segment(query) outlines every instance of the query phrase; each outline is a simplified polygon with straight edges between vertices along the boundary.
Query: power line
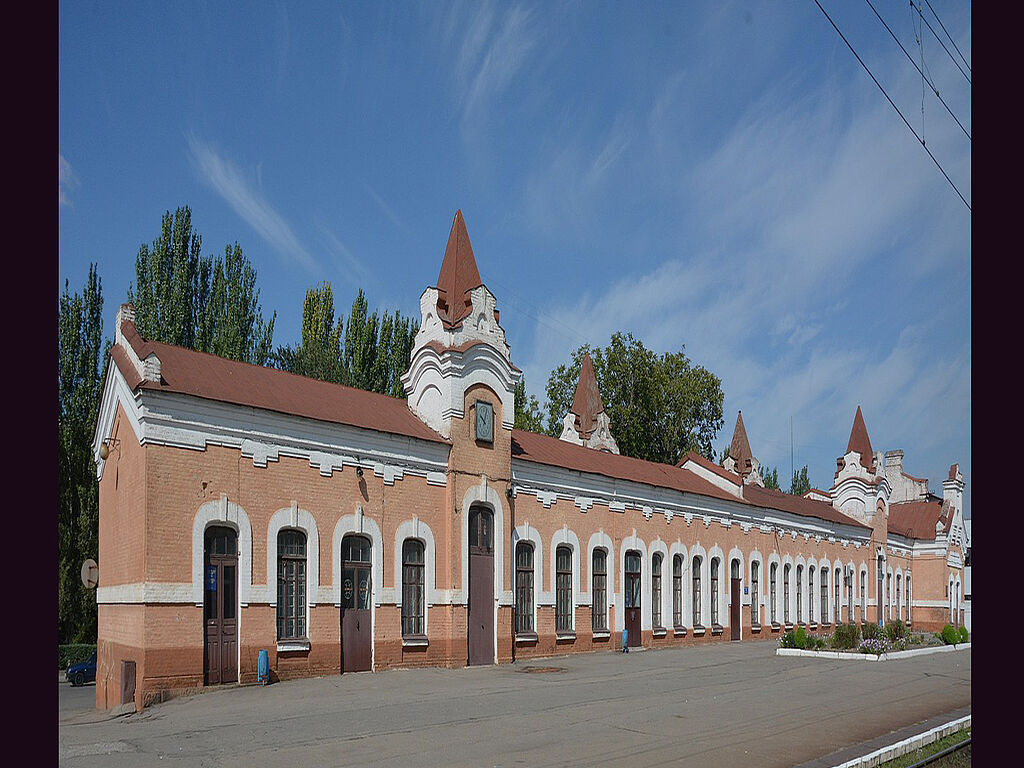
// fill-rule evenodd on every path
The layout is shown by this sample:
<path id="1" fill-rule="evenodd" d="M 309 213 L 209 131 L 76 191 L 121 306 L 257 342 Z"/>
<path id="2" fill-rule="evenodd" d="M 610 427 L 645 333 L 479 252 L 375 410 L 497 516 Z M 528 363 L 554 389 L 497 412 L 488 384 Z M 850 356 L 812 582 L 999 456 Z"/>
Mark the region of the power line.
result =
<path id="1" fill-rule="evenodd" d="M 911 6 L 916 11 L 940 44 L 965 78 L 970 85 L 971 83 L 970 76 L 966 73 L 957 61 L 949 51 L 942 39 L 939 37 L 923 14 L 920 7 L 911 2 Z"/>
<path id="2" fill-rule="evenodd" d="M 867 3 L 910 61 L 920 73 L 924 81 L 928 83 L 935 95 L 947 110 L 967 137 L 972 141 L 972 137 L 940 95 L 938 90 L 931 79 L 925 74 L 905 49 L 900 41 L 872 4 L 870 0 L 866 0 Z"/>
<path id="3" fill-rule="evenodd" d="M 972 73 L 971 67 L 957 46 L 951 35 L 949 34 L 941 20 L 928 1 L 929 0 L 925 0 L 925 2 L 939 23 L 941 27 L 967 67 L 968 71 Z"/>
<path id="4" fill-rule="evenodd" d="M 818 0 L 814 0 L 816 4 L 871 78 L 910 130 L 954 190 L 970 212 L 972 208 L 967 201 L 920 137 L 895 104 L 864 62 L 827 13 Z"/>

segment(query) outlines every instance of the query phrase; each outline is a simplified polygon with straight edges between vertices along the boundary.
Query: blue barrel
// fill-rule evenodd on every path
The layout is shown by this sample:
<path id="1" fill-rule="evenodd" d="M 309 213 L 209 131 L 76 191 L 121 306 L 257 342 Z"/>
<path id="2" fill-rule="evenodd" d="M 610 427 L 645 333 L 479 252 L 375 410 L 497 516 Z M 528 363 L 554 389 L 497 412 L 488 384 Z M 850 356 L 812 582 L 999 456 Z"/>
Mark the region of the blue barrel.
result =
<path id="1" fill-rule="evenodd" d="M 628 629 L 624 628 L 622 638 L 622 649 L 624 653 L 628 652 Z"/>
<path id="2" fill-rule="evenodd" d="M 258 681 L 262 685 L 267 685 L 269 674 L 269 658 L 268 651 L 264 649 L 260 649 L 258 655 Z"/>

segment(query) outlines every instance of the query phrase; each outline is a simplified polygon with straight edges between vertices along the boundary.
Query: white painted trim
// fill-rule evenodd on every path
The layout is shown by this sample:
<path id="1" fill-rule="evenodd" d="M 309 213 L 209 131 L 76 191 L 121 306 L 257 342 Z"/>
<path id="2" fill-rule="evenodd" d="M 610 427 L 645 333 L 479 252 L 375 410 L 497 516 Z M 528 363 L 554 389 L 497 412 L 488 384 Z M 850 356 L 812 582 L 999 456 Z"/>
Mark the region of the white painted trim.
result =
<path id="1" fill-rule="evenodd" d="M 249 519 L 243 508 L 234 502 L 229 501 L 227 495 L 222 495 L 220 499 L 207 502 L 200 506 L 194 518 L 192 536 L 192 593 L 193 603 L 197 606 L 204 605 L 204 589 L 205 529 L 212 525 L 221 525 L 235 530 L 238 536 L 238 563 L 239 573 L 238 596 L 240 607 L 246 607 L 250 601 L 252 589 L 252 531 Z"/>
<path id="2" fill-rule="evenodd" d="M 533 552 L 533 590 L 534 596 L 533 605 L 532 630 L 536 635 L 538 626 L 537 618 L 539 605 L 553 605 L 554 601 L 553 592 L 547 592 L 543 590 L 543 573 L 544 551 L 543 542 L 538 530 L 530 526 L 528 522 L 516 527 L 512 533 L 512 553 L 510 578 L 514 595 L 516 591 L 515 579 L 516 575 L 516 550 L 519 543 L 528 542 L 532 544 Z M 513 606 L 514 610 L 519 606 Z"/>
<path id="3" fill-rule="evenodd" d="M 557 615 L 557 591 L 556 586 L 557 546 L 569 546 L 571 550 L 571 621 L 572 631 L 576 632 L 576 623 L 575 610 L 576 606 L 584 604 L 580 589 L 580 545 L 576 533 L 563 524 L 563 528 L 556 531 L 552 536 L 549 554 L 549 579 L 552 602 L 555 606 Z"/>
<path id="4" fill-rule="evenodd" d="M 693 601 L 693 561 L 698 558 L 702 559 L 699 566 L 701 580 L 701 602 L 699 613 L 700 620 L 699 625 L 706 628 L 710 626 L 710 607 L 708 599 L 709 566 L 709 556 L 703 547 L 699 543 L 691 546 L 690 551 L 690 558 L 685 575 L 687 582 L 683 592 L 689 594 L 688 604 L 691 623 L 694 610 Z"/>
<path id="5" fill-rule="evenodd" d="M 275 608 L 275 635 L 277 631 L 276 624 L 278 557 L 277 541 L 279 532 L 285 529 L 298 530 L 306 535 L 306 608 L 305 627 L 307 640 L 312 640 L 312 608 L 316 605 L 320 591 L 319 568 L 320 550 L 318 529 L 315 520 L 310 512 L 297 506 L 293 500 L 291 506 L 276 511 L 268 523 L 267 536 L 267 582 L 264 594 L 267 603 Z M 282 643 L 290 646 L 299 641 L 292 640 L 278 640 L 279 650 Z"/>
<path id="6" fill-rule="evenodd" d="M 652 629 L 654 628 L 653 617 L 653 559 L 655 554 L 662 554 L 661 568 L 661 628 L 672 628 L 671 595 L 672 581 L 671 562 L 667 545 L 658 536 L 650 543 L 649 552 L 650 588 L 648 592 L 650 596 Z"/>
<path id="7" fill-rule="evenodd" d="M 183 604 L 194 605 L 194 592 L 192 583 L 137 582 L 133 583 L 97 587 L 96 595 L 97 604 Z"/>
<path id="8" fill-rule="evenodd" d="M 776 648 L 776 656 L 795 656 L 815 658 L 836 659 L 854 661 L 884 661 L 970 649 L 971 643 L 964 643 L 890 652 L 878 655 L 871 653 L 831 651 L 821 651 L 792 648 Z"/>
<path id="9" fill-rule="evenodd" d="M 637 536 L 634 528 L 632 535 L 623 538 L 618 557 L 620 578 L 616 593 L 617 604 L 622 606 L 622 611 L 616 611 L 615 624 L 615 630 L 621 633 L 624 629 L 624 618 L 626 602 L 624 598 L 625 569 L 624 562 L 627 550 L 634 550 L 640 552 L 641 558 L 641 631 L 652 629 L 651 613 L 649 604 L 650 600 L 644 596 L 650 594 L 648 554 L 646 543 Z"/>
<path id="10" fill-rule="evenodd" d="M 611 611 L 615 603 L 615 554 L 614 545 L 610 536 L 601 529 L 591 535 L 587 546 L 588 560 L 588 586 L 589 590 L 586 594 L 587 601 L 592 607 L 593 599 L 593 556 L 594 550 L 600 548 L 605 550 L 606 579 L 605 592 L 606 596 L 605 617 L 605 626 L 611 628 Z"/>
<path id="11" fill-rule="evenodd" d="M 865 768 L 881 765 L 947 736 L 965 729 L 971 726 L 972 716 L 969 715 L 931 729 L 921 734 L 914 736 L 846 762 L 835 768 Z"/>
<path id="12" fill-rule="evenodd" d="M 355 514 L 341 517 L 335 526 L 332 539 L 332 560 L 333 564 L 332 597 L 335 607 L 341 608 L 341 570 L 342 564 L 341 551 L 343 539 L 347 534 L 356 534 L 368 537 L 371 541 L 371 599 L 370 603 L 371 617 L 371 670 L 375 669 L 376 624 L 375 619 L 376 607 L 380 605 L 383 599 L 383 565 L 382 561 L 383 541 L 379 527 L 374 519 L 365 515 L 359 503 Z"/>
<path id="13" fill-rule="evenodd" d="M 461 588 L 454 592 L 454 604 L 468 604 L 469 558 L 468 520 L 471 506 L 479 504 L 490 509 L 493 515 L 494 568 L 495 615 L 494 626 L 497 634 L 497 608 L 499 604 L 512 605 L 512 594 L 505 591 L 504 553 L 505 545 L 503 540 L 504 522 L 504 507 L 501 496 L 487 480 L 486 476 L 481 475 L 481 484 L 472 486 L 466 491 L 462 502 L 460 520 L 461 544 Z M 497 647 L 497 635 L 495 635 L 495 650 Z M 514 555 L 512 559 L 514 569 Z"/>
<path id="14" fill-rule="evenodd" d="M 690 626 L 691 611 L 688 594 L 692 576 L 689 570 L 689 559 L 688 550 L 679 538 L 669 546 L 669 576 L 672 580 L 670 588 L 673 594 L 669 604 L 674 607 L 674 560 L 677 555 L 681 558 L 680 611 L 680 622 L 678 626 L 686 628 Z M 672 627 L 677 626 L 672 616 Z"/>

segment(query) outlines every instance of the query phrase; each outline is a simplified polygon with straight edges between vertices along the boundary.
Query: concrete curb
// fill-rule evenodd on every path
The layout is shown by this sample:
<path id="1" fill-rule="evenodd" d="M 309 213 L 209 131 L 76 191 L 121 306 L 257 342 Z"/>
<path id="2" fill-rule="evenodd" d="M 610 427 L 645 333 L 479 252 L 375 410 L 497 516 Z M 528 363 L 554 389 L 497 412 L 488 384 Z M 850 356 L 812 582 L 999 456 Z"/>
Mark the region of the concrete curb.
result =
<path id="1" fill-rule="evenodd" d="M 799 649 L 781 648 L 776 649 L 776 656 L 797 656 L 846 660 L 851 661 L 882 661 L 963 650 L 971 648 L 971 643 L 961 643 L 956 645 L 940 646 L 887 653 L 879 655 L 855 652 L 819 651 Z"/>
<path id="2" fill-rule="evenodd" d="M 900 757 L 918 748 L 932 743 L 948 735 L 965 729 L 971 726 L 971 714 L 931 729 L 921 734 L 908 738 L 855 759 L 839 764 L 834 768 L 872 768 L 880 764 Z"/>

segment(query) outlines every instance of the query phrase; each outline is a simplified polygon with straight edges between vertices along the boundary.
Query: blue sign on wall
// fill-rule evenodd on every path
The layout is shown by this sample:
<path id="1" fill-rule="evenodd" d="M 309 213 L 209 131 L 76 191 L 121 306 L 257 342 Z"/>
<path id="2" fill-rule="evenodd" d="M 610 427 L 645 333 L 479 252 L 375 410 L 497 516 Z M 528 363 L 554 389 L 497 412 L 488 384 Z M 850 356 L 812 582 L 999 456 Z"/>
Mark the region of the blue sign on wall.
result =
<path id="1" fill-rule="evenodd" d="M 207 591 L 217 591 L 217 566 L 213 565 L 208 565 L 206 569 L 206 578 L 205 582 Z"/>
<path id="2" fill-rule="evenodd" d="M 748 586 L 744 586 L 744 595 L 750 594 L 749 593 L 749 588 Z"/>

